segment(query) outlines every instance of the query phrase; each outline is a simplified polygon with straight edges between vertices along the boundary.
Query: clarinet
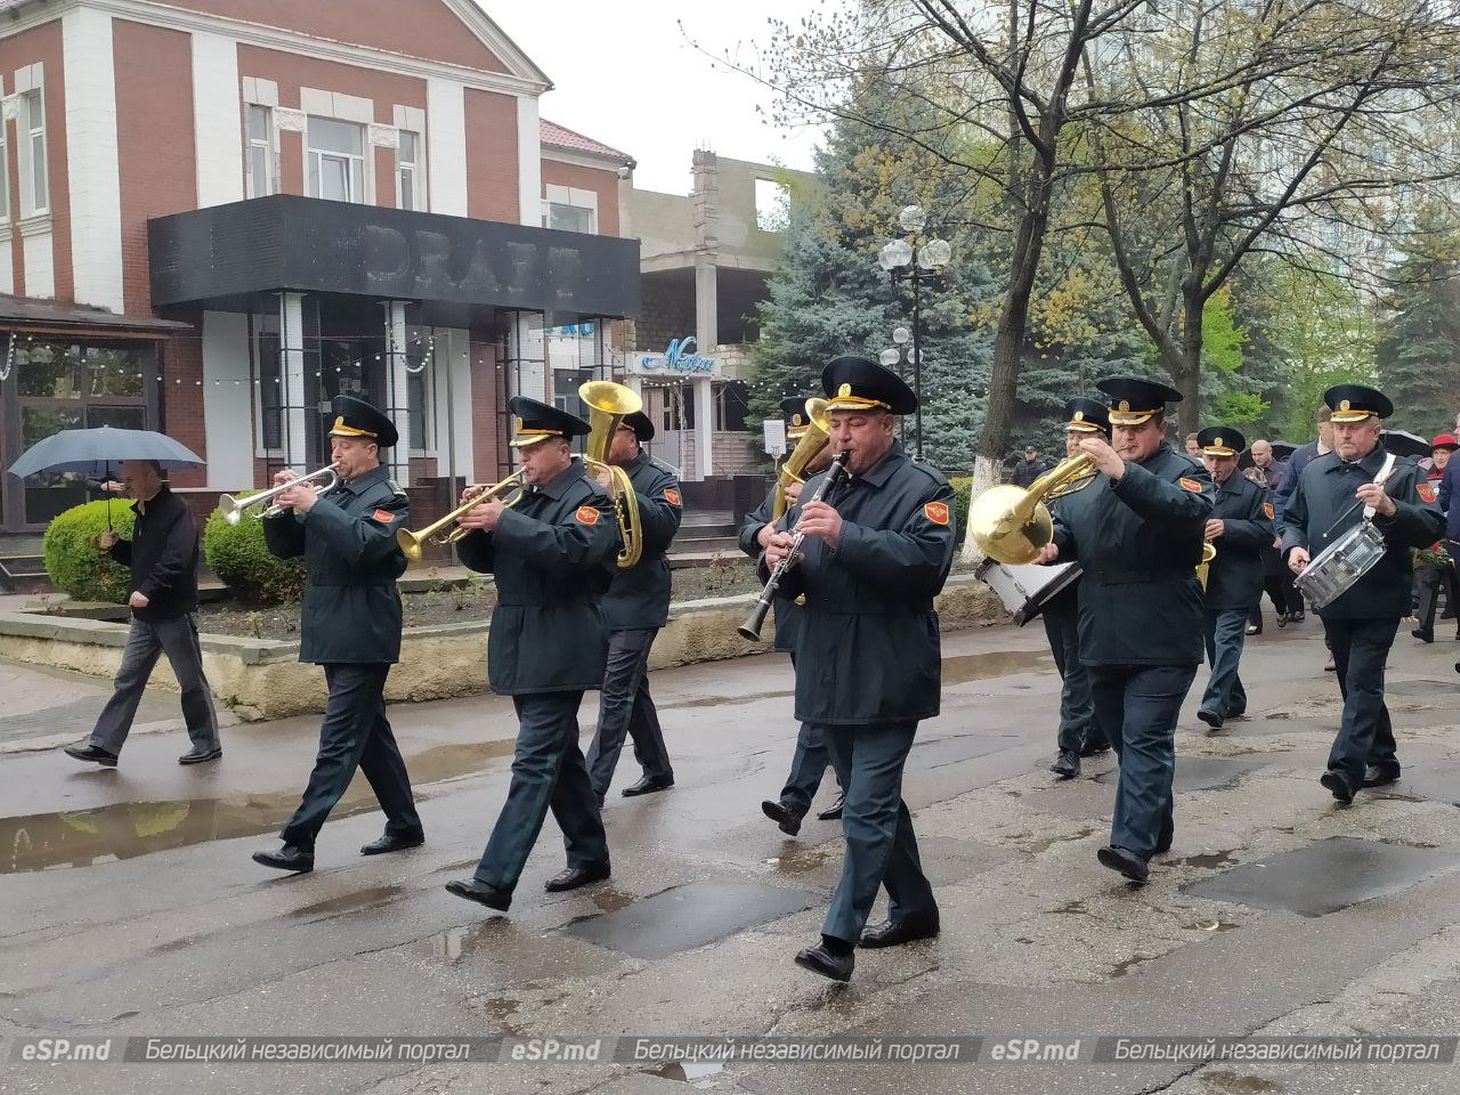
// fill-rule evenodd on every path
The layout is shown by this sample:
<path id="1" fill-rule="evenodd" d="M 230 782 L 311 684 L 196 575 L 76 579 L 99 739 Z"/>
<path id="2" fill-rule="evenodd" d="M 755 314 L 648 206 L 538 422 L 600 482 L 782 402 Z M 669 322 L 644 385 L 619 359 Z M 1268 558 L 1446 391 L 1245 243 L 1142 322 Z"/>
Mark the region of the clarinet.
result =
<path id="1" fill-rule="evenodd" d="M 785 575 L 798 560 L 799 552 L 804 541 L 805 534 L 799 527 L 799 516 L 790 552 L 777 564 L 765 585 L 760 597 L 746 621 L 737 628 L 738 633 L 747 640 L 758 640 L 767 614 Z M 850 454 L 844 450 L 835 456 L 825 478 L 810 501 L 823 501 L 830 491 L 846 474 L 846 464 Z"/>

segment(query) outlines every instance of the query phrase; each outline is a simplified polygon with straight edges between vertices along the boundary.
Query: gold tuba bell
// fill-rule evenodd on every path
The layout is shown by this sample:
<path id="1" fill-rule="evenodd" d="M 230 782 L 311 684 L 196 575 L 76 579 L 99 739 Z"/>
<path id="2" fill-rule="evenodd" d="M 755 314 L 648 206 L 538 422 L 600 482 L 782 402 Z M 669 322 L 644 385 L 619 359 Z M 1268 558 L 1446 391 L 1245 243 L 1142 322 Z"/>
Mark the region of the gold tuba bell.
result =
<path id="1" fill-rule="evenodd" d="M 777 482 L 777 488 L 773 504 L 772 521 L 778 521 L 789 509 L 785 489 L 792 483 L 804 483 L 806 469 L 829 443 L 830 423 L 826 413 L 827 400 L 817 397 L 806 400 L 805 407 L 808 423 L 804 433 L 781 467 Z"/>
<path id="2" fill-rule="evenodd" d="M 643 548 L 643 535 L 637 500 L 629 475 L 624 468 L 608 463 L 608 455 L 615 435 L 624 418 L 641 410 L 643 401 L 632 389 L 611 381 L 591 381 L 579 386 L 578 395 L 589 410 L 590 433 L 585 446 L 585 459 L 593 469 L 608 469 L 612 480 L 611 495 L 613 499 L 621 545 L 616 564 L 621 569 L 631 568 L 639 562 Z"/>
<path id="3" fill-rule="evenodd" d="M 1207 585 L 1210 565 L 1217 555 L 1217 549 L 1211 541 L 1203 541 L 1201 562 L 1196 567 L 1196 574 L 1201 587 L 1205 592 Z"/>
<path id="4" fill-rule="evenodd" d="M 1014 565 L 1030 563 L 1053 538 L 1053 520 L 1042 499 L 1060 487 L 1091 474 L 1094 466 L 1090 457 L 1082 454 L 1065 460 L 1036 480 L 1026 489 L 1010 484 L 1002 484 L 989 488 L 972 501 L 968 518 L 971 533 L 982 552 L 999 563 Z"/>

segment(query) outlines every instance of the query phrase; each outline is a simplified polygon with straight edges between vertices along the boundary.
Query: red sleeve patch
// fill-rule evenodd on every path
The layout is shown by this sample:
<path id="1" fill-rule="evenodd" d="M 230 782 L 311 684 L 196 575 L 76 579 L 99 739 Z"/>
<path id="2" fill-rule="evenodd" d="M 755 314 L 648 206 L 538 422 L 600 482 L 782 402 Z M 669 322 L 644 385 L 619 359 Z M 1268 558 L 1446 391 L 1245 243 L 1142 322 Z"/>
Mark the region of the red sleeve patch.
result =
<path id="1" fill-rule="evenodd" d="M 1416 484 L 1417 493 L 1423 502 L 1428 503 L 1432 503 L 1436 501 L 1438 497 L 1438 490 L 1434 483 L 1428 482 L 1420 482 Z"/>
<path id="2" fill-rule="evenodd" d="M 581 506 L 576 510 L 575 517 L 579 523 L 590 526 L 595 525 L 599 519 L 600 514 L 599 510 L 591 506 Z"/>
<path id="3" fill-rule="evenodd" d="M 1263 510 L 1266 516 L 1270 520 L 1275 519 L 1275 508 L 1273 502 L 1265 502 L 1263 505 Z"/>
<path id="4" fill-rule="evenodd" d="M 1179 485 L 1188 491 L 1199 493 L 1202 491 L 1202 484 L 1198 481 L 1187 477 L 1183 477 L 1178 480 Z"/>
<path id="5" fill-rule="evenodd" d="M 395 520 L 396 516 L 393 512 L 382 508 L 377 508 L 370 516 L 373 521 L 384 524 L 390 524 Z"/>
<path id="6" fill-rule="evenodd" d="M 681 496 L 677 489 L 671 487 L 665 489 L 664 494 L 665 499 L 675 506 L 682 506 Z"/>
<path id="7" fill-rule="evenodd" d="M 949 524 L 950 512 L 947 503 L 935 501 L 924 504 L 923 510 L 925 517 L 934 524 L 945 526 Z"/>

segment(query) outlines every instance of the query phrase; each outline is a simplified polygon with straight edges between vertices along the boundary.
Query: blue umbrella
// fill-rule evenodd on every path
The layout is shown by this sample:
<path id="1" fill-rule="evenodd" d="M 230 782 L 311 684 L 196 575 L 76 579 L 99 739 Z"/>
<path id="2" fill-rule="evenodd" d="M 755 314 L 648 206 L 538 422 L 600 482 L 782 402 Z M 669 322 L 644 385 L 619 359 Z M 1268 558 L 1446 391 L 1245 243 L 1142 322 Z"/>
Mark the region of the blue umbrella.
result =
<path id="1" fill-rule="evenodd" d="M 10 473 L 23 478 L 46 472 L 77 472 L 93 477 L 111 478 L 111 466 L 130 460 L 156 461 L 162 467 L 201 467 L 205 463 L 185 446 L 163 434 L 152 431 L 126 429 L 103 426 L 92 429 L 63 430 L 40 441 L 24 453 L 9 469 Z M 110 506 L 108 506 L 108 522 L 110 527 Z"/>

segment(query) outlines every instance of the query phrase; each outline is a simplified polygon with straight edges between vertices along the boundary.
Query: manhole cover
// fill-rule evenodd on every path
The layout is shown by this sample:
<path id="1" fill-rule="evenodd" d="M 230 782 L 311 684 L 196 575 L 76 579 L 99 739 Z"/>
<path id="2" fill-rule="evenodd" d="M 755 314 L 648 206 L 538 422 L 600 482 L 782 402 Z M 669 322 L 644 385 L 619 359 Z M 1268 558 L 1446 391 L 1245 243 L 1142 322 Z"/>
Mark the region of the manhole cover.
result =
<path id="1" fill-rule="evenodd" d="M 696 882 L 664 891 L 613 912 L 581 918 L 562 927 L 559 931 L 610 949 L 645 959 L 661 958 L 707 945 L 752 927 L 769 922 L 824 902 L 824 897 L 800 890 L 749 882 Z"/>
<path id="2" fill-rule="evenodd" d="M 971 734 L 916 740 L 909 755 L 909 764 L 917 768 L 932 769 L 958 763 L 1004 750 L 1018 744 L 1019 738 Z"/>
<path id="3" fill-rule="evenodd" d="M 1221 788 L 1234 784 L 1245 774 L 1262 766 L 1261 761 L 1202 757 L 1177 757 L 1173 786 L 1175 792 L 1187 792 Z M 1094 777 L 1097 782 L 1114 785 L 1118 782 L 1118 768 Z"/>
<path id="4" fill-rule="evenodd" d="M 1337 836 L 1257 863 L 1241 866 L 1182 888 L 1189 895 L 1318 917 L 1367 900 L 1399 892 L 1433 876 L 1460 868 L 1460 855 L 1433 850 L 1405 847 Z"/>

